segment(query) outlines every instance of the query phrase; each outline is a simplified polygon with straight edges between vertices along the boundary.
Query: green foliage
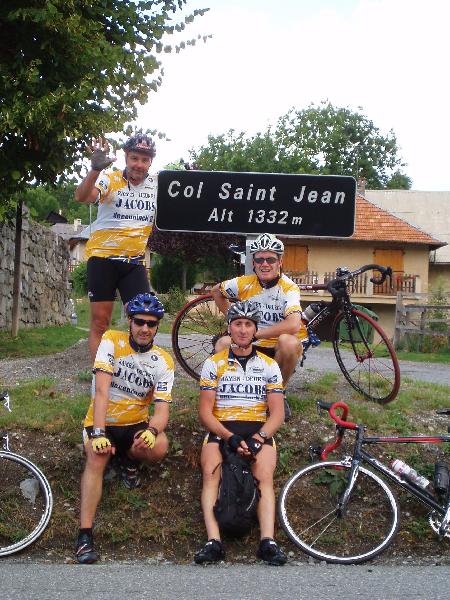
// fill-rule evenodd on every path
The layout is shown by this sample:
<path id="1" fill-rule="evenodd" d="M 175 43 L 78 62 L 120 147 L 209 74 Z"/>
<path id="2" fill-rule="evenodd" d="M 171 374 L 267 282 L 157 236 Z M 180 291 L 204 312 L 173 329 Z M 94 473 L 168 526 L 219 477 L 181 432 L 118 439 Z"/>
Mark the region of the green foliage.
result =
<path id="1" fill-rule="evenodd" d="M 39 222 L 44 222 L 47 216 L 50 211 L 59 212 L 66 218 L 69 223 L 73 223 L 74 219 L 80 219 L 82 223 L 86 224 L 96 219 L 97 208 L 93 205 L 82 204 L 76 201 L 74 197 L 74 193 L 76 185 L 73 181 L 63 184 L 59 184 L 55 186 L 48 185 L 28 187 L 23 193 L 24 204 L 30 209 L 32 217 Z"/>
<path id="2" fill-rule="evenodd" d="M 410 189 L 412 184 L 412 179 L 406 175 L 397 170 L 392 176 L 386 185 L 386 189 Z"/>
<path id="3" fill-rule="evenodd" d="M 345 175 L 366 178 L 368 187 L 375 189 L 386 187 L 390 183 L 403 188 L 410 186 L 410 179 L 398 169 L 404 166 L 399 158 L 396 138 L 392 130 L 385 136 L 363 113 L 344 108 L 334 107 L 331 103 L 323 102 L 317 106 L 312 105 L 302 110 L 291 109 L 287 114 L 280 117 L 275 127 L 250 137 L 232 130 L 222 135 L 209 137 L 207 145 L 191 152 L 191 157 L 200 169 L 219 170 Z"/>
<path id="4" fill-rule="evenodd" d="M 199 273 L 206 273 L 209 281 L 219 282 L 236 276 L 239 274 L 239 266 L 230 254 L 227 256 L 216 256 L 208 254 L 200 259 L 197 263 Z"/>
<path id="5" fill-rule="evenodd" d="M 166 294 L 161 294 L 158 296 L 164 306 L 166 314 L 176 315 L 187 302 L 187 298 L 186 294 L 183 290 L 178 287 L 171 287 Z"/>
<path id="6" fill-rule="evenodd" d="M 86 295 L 88 290 L 87 269 L 87 262 L 82 262 L 73 270 L 72 277 L 73 286 L 76 296 L 81 296 Z"/>
<path id="7" fill-rule="evenodd" d="M 133 0 L 93 0 L 89 1 L 57 0 L 36 2 L 31 0 L 8 0 L 0 15 L 0 69 L 2 80 L 0 96 L 0 178 L 2 182 L 0 193 L 0 219 L 5 217 L 14 205 L 17 192 L 21 193 L 30 182 L 51 183 L 78 162 L 85 145 L 95 135 L 120 131 L 137 117 L 138 104 L 146 104 L 151 91 L 156 91 L 162 81 L 161 64 L 157 59 L 158 54 L 173 50 L 165 41 L 166 36 L 183 30 L 196 17 L 204 14 L 207 9 L 195 10 L 176 21 L 173 14 L 183 10 L 187 0 Z M 175 48 L 177 52 L 187 45 L 196 44 L 196 39 L 180 42 Z"/>
<path id="8" fill-rule="evenodd" d="M 183 269 L 186 269 L 186 287 L 189 289 L 194 285 L 196 276 L 196 268 L 194 264 L 190 263 L 188 264 L 181 258 L 169 256 L 153 255 L 152 259 L 151 278 L 152 285 L 158 293 L 167 293 L 172 288 L 177 287 L 182 288 L 183 274 Z"/>

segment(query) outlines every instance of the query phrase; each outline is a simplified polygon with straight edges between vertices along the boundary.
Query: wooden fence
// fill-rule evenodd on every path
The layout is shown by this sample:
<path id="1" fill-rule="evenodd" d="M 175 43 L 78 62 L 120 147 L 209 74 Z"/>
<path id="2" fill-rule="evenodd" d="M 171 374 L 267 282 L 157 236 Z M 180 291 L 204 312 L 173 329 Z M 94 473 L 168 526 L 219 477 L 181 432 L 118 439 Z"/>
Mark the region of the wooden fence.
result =
<path id="1" fill-rule="evenodd" d="M 426 338 L 431 338 L 435 345 L 439 345 L 438 340 L 446 340 L 447 346 L 450 352 L 450 296 L 446 299 L 445 303 L 429 303 L 433 301 L 430 294 L 416 294 L 412 297 L 399 291 L 397 296 L 395 322 L 394 345 L 397 348 L 404 343 L 409 350 L 413 348 L 422 352 Z"/>

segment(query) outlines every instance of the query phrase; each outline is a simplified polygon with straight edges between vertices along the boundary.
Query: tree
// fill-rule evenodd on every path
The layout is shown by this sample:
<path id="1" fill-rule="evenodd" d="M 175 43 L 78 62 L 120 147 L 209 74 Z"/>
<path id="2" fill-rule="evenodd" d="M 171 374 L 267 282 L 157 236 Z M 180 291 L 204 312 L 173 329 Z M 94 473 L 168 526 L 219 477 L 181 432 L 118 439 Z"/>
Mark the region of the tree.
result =
<path id="1" fill-rule="evenodd" d="M 196 264 L 205 266 L 205 257 L 210 257 L 210 260 L 214 261 L 214 257 L 218 257 L 220 265 L 223 266 L 223 261 L 233 262 L 229 250 L 229 244 L 243 244 L 242 236 L 231 235 L 227 234 L 215 234 L 179 232 L 174 232 L 160 231 L 154 227 L 150 240 L 150 246 L 151 250 L 165 257 L 170 257 L 180 259 L 181 267 L 181 274 L 178 281 L 170 282 L 170 285 L 178 285 L 184 292 L 188 287 L 187 277 L 188 269 Z"/>
<path id="2" fill-rule="evenodd" d="M 32 217 L 39 222 L 45 222 L 45 219 L 50 211 L 59 212 L 66 218 L 68 222 L 72 222 L 76 219 L 80 219 L 82 223 L 88 224 L 90 219 L 95 220 L 97 208 L 92 205 L 81 204 L 76 201 L 74 197 L 74 192 L 76 185 L 73 181 L 55 186 L 48 185 L 28 187 L 23 193 L 24 203 L 30 210 Z"/>
<path id="3" fill-rule="evenodd" d="M 332 104 L 323 102 L 318 106 L 311 105 L 303 110 L 291 110 L 285 115 L 280 117 L 275 127 L 249 137 L 231 130 L 227 134 L 209 137 L 207 145 L 191 152 L 191 157 L 201 169 L 317 174 L 350 175 L 356 178 L 365 177 L 369 188 L 384 188 L 394 176 L 396 181 L 405 185 L 411 180 L 398 169 L 403 166 L 398 155 L 397 141 L 392 131 L 385 135 L 364 115 L 346 108 L 335 108 Z"/>
<path id="4" fill-rule="evenodd" d="M 187 0 L 45 0 L 8 0 L 0 14 L 0 72 L 2 79 L 0 98 L 0 180 L 0 219 L 14 210 L 15 198 L 31 182 L 52 183 L 80 159 L 84 146 L 91 136 L 120 131 L 137 117 L 137 103 L 145 104 L 152 90 L 156 91 L 162 80 L 157 54 L 172 51 L 171 46 L 163 44 L 167 35 L 182 31 L 196 16 L 204 14 L 207 9 L 199 9 L 175 22 L 172 14 L 183 10 Z M 189 40 L 176 46 L 177 52 L 187 44 L 194 44 L 197 40 Z"/>

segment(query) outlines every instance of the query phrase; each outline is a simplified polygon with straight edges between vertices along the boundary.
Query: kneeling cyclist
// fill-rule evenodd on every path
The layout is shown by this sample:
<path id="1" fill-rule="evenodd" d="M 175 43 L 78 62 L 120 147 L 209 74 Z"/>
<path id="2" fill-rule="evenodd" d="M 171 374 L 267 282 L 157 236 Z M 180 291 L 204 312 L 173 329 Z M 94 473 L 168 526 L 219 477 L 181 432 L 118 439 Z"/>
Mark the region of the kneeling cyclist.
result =
<path id="1" fill-rule="evenodd" d="M 86 464 L 81 483 L 80 529 L 75 552 L 79 563 L 89 564 L 97 561 L 100 557 L 94 548 L 92 530 L 96 510 L 102 494 L 102 484 L 105 468 L 113 455 L 119 459 L 123 483 L 128 488 L 139 487 L 139 467 L 141 463 L 153 464 L 163 459 L 168 449 L 168 439 L 164 432 L 168 422 L 174 373 L 173 361 L 168 353 L 154 345 L 153 341 L 165 309 L 156 296 L 150 293 L 143 293 L 131 299 L 127 307 L 129 332 L 108 330 L 103 336 L 94 362 L 95 384 L 95 393 L 88 410 L 84 423 L 83 437 L 86 456 Z M 154 402 L 154 415 L 149 418 L 149 405 Z"/>
<path id="2" fill-rule="evenodd" d="M 196 554 L 194 559 L 197 564 L 220 561 L 225 557 L 218 524 L 213 509 L 218 495 L 220 472 L 217 466 L 222 460 L 219 444 L 223 439 L 231 449 L 251 461 L 251 467 L 254 477 L 258 480 L 261 496 L 258 507 L 258 517 L 261 537 L 257 556 L 272 565 L 283 565 L 288 559 L 274 540 L 275 500 L 273 478 L 277 457 L 273 436 L 284 421 L 283 390 L 281 373 L 276 361 L 252 347 L 261 313 L 253 302 L 235 302 L 227 312 L 228 332 L 231 338 L 231 346 L 207 359 L 203 367 L 200 382 L 200 402 L 199 415 L 202 423 L 208 431 L 201 453 L 201 463 L 203 478 L 201 502 L 208 540 L 203 549 Z"/>

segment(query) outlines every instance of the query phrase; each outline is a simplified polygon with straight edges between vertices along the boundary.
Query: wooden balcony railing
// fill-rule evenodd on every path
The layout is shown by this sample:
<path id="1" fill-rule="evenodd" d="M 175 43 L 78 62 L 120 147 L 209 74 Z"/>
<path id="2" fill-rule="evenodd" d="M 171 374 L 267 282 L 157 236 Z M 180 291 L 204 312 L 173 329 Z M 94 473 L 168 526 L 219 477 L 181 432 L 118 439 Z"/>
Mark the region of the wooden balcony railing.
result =
<path id="1" fill-rule="evenodd" d="M 381 285 L 373 285 L 370 281 L 371 273 L 367 272 L 357 277 L 349 283 L 349 287 L 351 294 L 367 295 L 388 295 L 395 296 L 398 292 L 413 293 L 417 293 L 417 284 L 419 277 L 418 275 L 393 274 L 392 282 L 388 279 Z M 298 284 L 305 284 L 326 283 L 335 277 L 335 271 L 320 273 L 315 271 L 307 272 L 287 272 L 286 275 Z"/>

